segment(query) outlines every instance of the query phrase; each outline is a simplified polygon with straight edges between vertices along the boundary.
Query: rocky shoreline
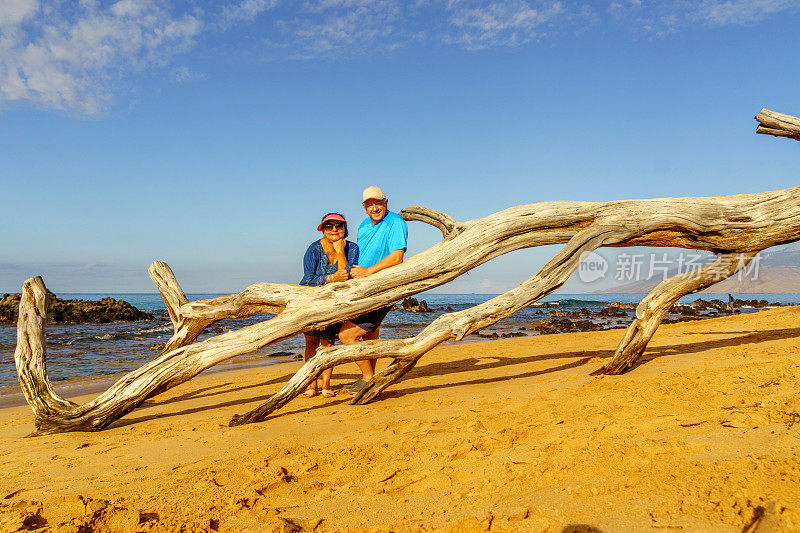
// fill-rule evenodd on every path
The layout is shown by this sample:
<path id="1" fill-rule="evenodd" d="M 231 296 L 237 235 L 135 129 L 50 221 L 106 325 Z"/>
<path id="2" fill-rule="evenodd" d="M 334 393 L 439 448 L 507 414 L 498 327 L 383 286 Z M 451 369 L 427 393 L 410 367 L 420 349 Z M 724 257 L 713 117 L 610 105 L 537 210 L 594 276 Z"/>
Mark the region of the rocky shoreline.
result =
<path id="1" fill-rule="evenodd" d="M 53 293 L 48 291 L 46 296 L 47 322 L 53 324 L 73 324 L 88 323 L 99 324 L 120 321 L 134 321 L 155 318 L 152 314 L 141 311 L 126 301 L 107 297 L 97 301 L 59 298 Z M 5 293 L 0 301 L 0 323 L 17 323 L 18 311 L 21 293 L 13 294 Z"/>
<path id="2" fill-rule="evenodd" d="M 605 308 L 598 311 L 593 311 L 586 307 L 579 310 L 562 309 L 558 302 L 534 303 L 537 315 L 544 315 L 541 319 L 533 321 L 529 327 L 518 327 L 516 331 L 499 333 L 495 331 L 490 333 L 474 332 L 472 336 L 488 339 L 508 338 L 528 336 L 529 330 L 540 335 L 576 332 L 596 331 L 626 327 L 633 321 L 636 304 L 615 302 L 607 303 Z M 697 320 L 741 313 L 741 308 L 750 308 L 759 309 L 782 306 L 782 304 L 765 300 L 749 300 L 735 299 L 729 303 L 716 299 L 708 301 L 699 298 L 689 304 L 677 304 L 672 307 L 663 323 L 673 323 Z M 398 310 L 415 313 L 452 312 L 452 308 L 431 309 L 425 300 L 419 301 L 413 298 L 407 298 L 398 305 Z"/>

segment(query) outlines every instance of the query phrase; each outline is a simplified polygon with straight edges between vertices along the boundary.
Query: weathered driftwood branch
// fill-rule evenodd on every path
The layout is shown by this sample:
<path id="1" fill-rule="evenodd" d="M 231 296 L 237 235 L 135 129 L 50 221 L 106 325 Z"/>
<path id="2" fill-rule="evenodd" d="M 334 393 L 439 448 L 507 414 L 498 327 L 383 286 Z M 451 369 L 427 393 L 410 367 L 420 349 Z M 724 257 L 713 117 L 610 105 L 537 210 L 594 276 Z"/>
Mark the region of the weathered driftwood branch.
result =
<path id="1" fill-rule="evenodd" d="M 109 425 L 149 397 L 194 377 L 201 371 L 227 359 L 259 349 L 285 338 L 353 317 L 441 285 L 498 256 L 522 248 L 566 242 L 566 246 L 535 276 L 509 292 L 470 309 L 441 316 L 413 339 L 369 342 L 320 350 L 319 355 L 305 364 L 282 390 L 257 409 L 230 421 L 237 424 L 260 420 L 298 394 L 326 368 L 351 361 L 387 356 L 394 359 L 353 401 L 366 403 L 409 371 L 423 354 L 447 338 L 460 339 L 501 319 L 557 289 L 577 267 L 583 254 L 602 246 L 671 246 L 715 251 L 724 255 L 717 260 L 723 271 L 733 273 L 741 266 L 733 258 L 748 258 L 764 248 L 800 240 L 800 186 L 774 192 L 705 198 L 674 198 L 597 203 L 581 202 L 546 202 L 515 207 L 479 219 L 460 223 L 445 214 L 422 207 L 405 208 L 401 213 L 407 220 L 421 220 L 442 230 L 443 241 L 397 266 L 369 277 L 318 287 L 263 283 L 253 284 L 238 294 L 189 303 L 168 266 L 156 261 L 149 270 L 164 300 L 176 331 L 160 357 L 123 377 L 104 393 L 84 405 L 76 405 L 55 395 L 46 376 L 44 336 L 44 285 L 40 277 L 26 280 L 20 305 L 19 340 L 15 354 L 20 382 L 35 415 L 37 433 L 99 429 Z M 663 282 L 642 304 L 614 359 L 602 371 L 617 374 L 635 363 L 667 310 L 679 297 L 702 287 L 709 279 L 701 277 L 699 281 L 676 278 Z M 265 312 L 277 314 L 273 318 L 191 345 L 203 329 L 223 318 L 247 316 Z"/>
<path id="2" fill-rule="evenodd" d="M 791 138 L 796 140 L 800 140 L 800 119 L 793 116 L 775 112 L 764 108 L 757 114 L 755 118 L 760 123 L 755 133 Z"/>
<path id="3" fill-rule="evenodd" d="M 612 359 L 593 374 L 618 374 L 632 367 L 641 356 L 666 314 L 681 297 L 704 289 L 729 277 L 746 266 L 756 254 L 755 252 L 724 254 L 711 263 L 697 270 L 688 272 L 662 281 L 638 304 L 634 321 L 628 328 Z"/>
<path id="4" fill-rule="evenodd" d="M 178 283 L 171 269 L 166 263 L 159 261 L 154 261 L 148 269 L 151 278 L 158 289 L 166 306 L 173 328 L 174 333 L 162 351 L 163 354 L 181 346 L 192 343 L 203 330 L 214 322 L 213 320 L 195 320 L 187 319 L 181 312 L 181 307 L 188 304 L 188 299 Z"/>
<path id="5" fill-rule="evenodd" d="M 447 237 L 458 225 L 458 221 L 447 214 L 423 207 L 417 206 L 414 206 L 403 209 L 403 218 L 408 221 L 419 221 L 427 223 L 436 227 L 442 232 L 443 237 Z"/>
<path id="6" fill-rule="evenodd" d="M 17 346 L 15 352 L 15 363 L 20 384 L 27 401 L 36 413 L 53 414 L 58 415 L 62 410 L 71 409 L 75 404 L 61 398 L 55 393 L 47 376 L 44 356 L 46 352 L 44 332 L 44 326 L 46 318 L 46 293 L 41 277 L 37 276 L 26 281 L 23 285 L 17 326 Z"/>

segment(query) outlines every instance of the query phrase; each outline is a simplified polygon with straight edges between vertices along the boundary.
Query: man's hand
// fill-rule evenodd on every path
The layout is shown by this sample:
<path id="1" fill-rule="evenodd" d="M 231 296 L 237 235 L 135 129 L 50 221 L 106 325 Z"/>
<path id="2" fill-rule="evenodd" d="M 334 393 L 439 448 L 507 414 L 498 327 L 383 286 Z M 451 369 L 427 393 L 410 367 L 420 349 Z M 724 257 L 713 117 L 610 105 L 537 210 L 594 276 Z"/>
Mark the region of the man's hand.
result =
<path id="1" fill-rule="evenodd" d="M 352 266 L 351 273 L 353 278 L 360 278 L 369 276 L 387 268 L 400 264 L 403 260 L 405 249 L 400 249 L 392 252 L 380 261 L 370 267 L 364 267 L 356 265 Z"/>
<path id="2" fill-rule="evenodd" d="M 353 278 L 361 278 L 369 276 L 373 272 L 370 272 L 369 268 L 357 265 L 354 265 L 351 269 L 351 274 Z"/>
<path id="3" fill-rule="evenodd" d="M 350 278 L 348 272 L 346 269 L 342 269 L 328 276 L 331 282 L 339 282 L 346 281 Z"/>

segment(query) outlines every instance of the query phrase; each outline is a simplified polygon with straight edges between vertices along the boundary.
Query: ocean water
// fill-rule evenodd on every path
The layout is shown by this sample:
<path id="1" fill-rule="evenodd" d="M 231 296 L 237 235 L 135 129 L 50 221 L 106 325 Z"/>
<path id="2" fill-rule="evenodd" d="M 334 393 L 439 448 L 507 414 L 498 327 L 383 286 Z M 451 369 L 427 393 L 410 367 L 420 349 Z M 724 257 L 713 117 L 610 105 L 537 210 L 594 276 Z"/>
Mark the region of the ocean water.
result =
<path id="1" fill-rule="evenodd" d="M 134 369 L 158 356 L 160 351 L 151 349 L 155 344 L 166 341 L 171 336 L 172 327 L 160 294 L 100 294 L 64 293 L 57 296 L 67 299 L 98 300 L 108 296 L 126 301 L 138 308 L 154 314 L 155 318 L 151 320 L 102 324 L 47 325 L 47 373 L 52 382 L 123 373 Z M 419 300 L 425 299 L 434 312 L 430 313 L 390 312 L 381 329 L 381 338 L 403 338 L 415 335 L 448 308 L 457 311 L 482 303 L 497 295 L 493 294 L 424 294 L 415 296 Z M 608 302 L 637 303 L 644 294 L 551 294 L 540 301 L 552 303 L 558 302 L 559 308 L 572 311 L 587 308 L 595 312 L 605 307 Z M 297 335 L 253 353 L 240 356 L 218 366 L 245 361 L 263 364 L 287 362 L 303 355 L 304 335 Z M 0 395 L 18 390 L 13 354 L 16 342 L 16 327 L 11 325 L 0 324 Z M 532 322 L 546 317 L 541 314 L 542 310 L 532 306 L 483 330 L 482 334 L 521 332 L 526 335 L 537 335 L 529 328 Z M 228 319 L 214 324 L 212 332 L 201 335 L 197 341 L 267 319 L 272 315 L 258 315 L 241 319 Z M 746 299 L 765 300 L 783 305 L 800 303 L 800 294 L 738 294 L 737 298 Z M 629 311 L 626 318 L 592 319 L 608 327 L 620 327 L 632 321 L 633 311 Z M 727 295 L 702 294 L 685 296 L 680 302 L 688 303 L 700 297 L 709 300 L 717 298 L 727 302 Z M 195 300 L 215 297 L 221 294 L 188 294 L 188 299 Z M 757 309 L 743 308 L 741 312 L 753 312 Z M 472 336 L 465 340 L 484 340 L 478 337 Z"/>

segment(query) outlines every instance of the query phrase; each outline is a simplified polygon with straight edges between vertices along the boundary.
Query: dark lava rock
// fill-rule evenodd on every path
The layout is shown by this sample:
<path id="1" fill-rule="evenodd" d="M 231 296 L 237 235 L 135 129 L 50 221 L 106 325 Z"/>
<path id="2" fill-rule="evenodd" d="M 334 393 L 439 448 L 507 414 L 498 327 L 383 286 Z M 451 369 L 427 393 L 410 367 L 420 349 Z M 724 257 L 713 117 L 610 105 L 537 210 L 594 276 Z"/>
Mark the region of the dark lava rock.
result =
<path id="1" fill-rule="evenodd" d="M 548 313 L 549 316 L 559 318 L 580 318 L 584 316 L 581 311 L 571 311 L 559 309 L 559 310 L 552 311 Z"/>
<path id="2" fill-rule="evenodd" d="M 98 301 L 92 301 L 72 299 L 66 300 L 58 298 L 49 290 L 46 297 L 47 323 L 106 323 L 114 321 L 130 321 L 148 319 L 152 319 L 153 315 L 139 310 L 127 302 L 108 297 Z M 19 305 L 21 294 L 6 294 L 0 301 L 0 322 L 13 323 L 17 321 Z"/>
<path id="3" fill-rule="evenodd" d="M 540 320 L 534 323 L 532 328 L 541 334 L 546 334 L 581 331 L 596 331 L 604 329 L 602 325 L 595 323 L 590 320 L 572 320 L 565 318 L 558 318 L 547 320 Z"/>
<path id="4" fill-rule="evenodd" d="M 625 310 L 626 309 L 634 309 L 636 308 L 636 304 L 632 303 L 610 302 L 609 304 L 608 302 L 608 307 L 616 308 Z"/>
<path id="5" fill-rule="evenodd" d="M 598 312 L 596 316 L 609 317 L 626 317 L 629 315 L 626 311 L 635 309 L 637 304 L 631 303 L 609 302 L 606 307 Z"/>
<path id="6" fill-rule="evenodd" d="M 557 302 L 535 302 L 535 303 L 530 306 L 530 307 L 537 308 L 557 308 L 561 305 Z"/>
<path id="7" fill-rule="evenodd" d="M 434 312 L 434 310 L 429 308 L 427 302 L 423 300 L 419 302 L 414 298 L 407 298 L 400 303 L 400 307 L 403 311 L 425 313 L 430 312 Z"/>
<path id="8" fill-rule="evenodd" d="M 706 301 L 698 298 L 689 305 L 694 308 L 698 310 L 707 310 L 711 309 L 719 311 L 725 311 L 728 307 L 728 303 L 718 299 L 714 299 L 710 301 Z"/>
<path id="9" fill-rule="evenodd" d="M 628 317 L 627 312 L 622 308 L 610 306 L 600 310 L 597 314 L 598 316 L 609 317 Z"/>
<path id="10" fill-rule="evenodd" d="M 699 316 L 700 313 L 697 307 L 693 304 L 691 305 L 674 305 L 670 310 L 671 313 L 677 314 L 683 316 Z M 700 308 L 704 310 L 706 308 Z"/>
<path id="11" fill-rule="evenodd" d="M 740 307 L 744 307 L 746 306 L 755 308 L 774 307 L 778 307 L 782 305 L 778 303 L 770 303 L 766 300 L 748 300 L 734 299 L 733 304 L 733 308 Z"/>

